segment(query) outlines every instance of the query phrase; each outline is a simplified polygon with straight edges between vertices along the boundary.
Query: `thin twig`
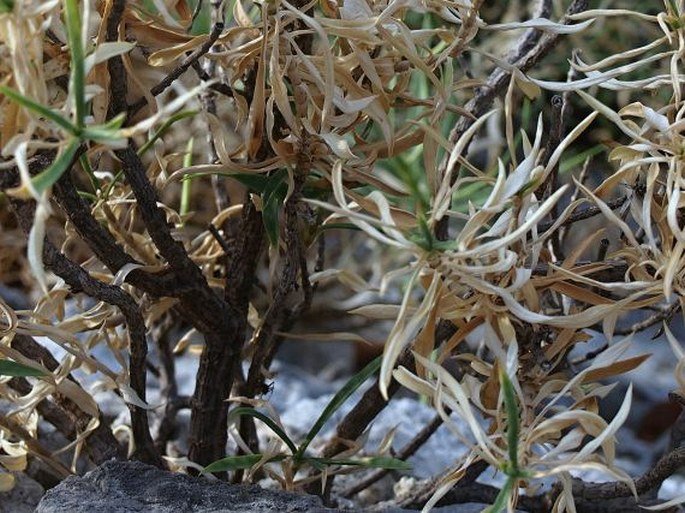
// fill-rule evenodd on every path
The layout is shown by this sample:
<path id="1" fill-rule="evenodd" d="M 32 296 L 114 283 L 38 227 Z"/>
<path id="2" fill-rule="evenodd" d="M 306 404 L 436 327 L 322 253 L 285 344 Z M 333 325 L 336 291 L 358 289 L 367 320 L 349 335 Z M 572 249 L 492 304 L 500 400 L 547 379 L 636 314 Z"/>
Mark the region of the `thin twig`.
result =
<path id="1" fill-rule="evenodd" d="M 602 213 L 602 210 L 596 206 L 592 206 L 572 214 L 560 224 L 559 228 L 568 226 L 583 220 L 593 217 Z M 619 208 L 624 205 L 629 198 L 628 196 L 622 196 L 613 200 L 606 202 L 606 205 L 613 210 Z M 556 221 L 555 220 L 545 223 L 541 223 L 538 227 L 538 233 L 542 233 L 550 229 Z"/>
<path id="2" fill-rule="evenodd" d="M 645 496 L 659 489 L 663 482 L 685 465 L 685 446 L 670 452 L 659 460 L 651 469 L 634 481 L 637 493 L 640 498 L 639 502 L 633 497 L 631 488 L 625 482 L 586 483 L 578 479 L 574 479 L 572 489 L 576 510 L 583 513 L 596 513 L 609 511 L 636 512 L 642 511 L 640 506 L 654 505 L 661 501 Z M 467 486 L 456 486 L 449 491 L 437 502 L 436 506 L 442 506 L 474 502 L 484 504 L 492 504 L 499 493 L 499 489 L 494 486 L 482 484 L 474 481 Z M 550 492 L 534 496 L 519 496 L 516 508 L 536 513 L 548 513 L 561 491 L 561 487 L 557 485 Z M 415 494 L 399 503 L 400 507 L 415 509 L 423 507 L 430 496 L 424 493 L 417 502 Z"/>
<path id="3" fill-rule="evenodd" d="M 681 307 L 680 301 L 675 300 L 671 305 L 641 321 L 633 324 L 626 328 L 618 328 L 614 330 L 614 334 L 619 335 L 626 335 L 639 332 L 649 328 L 664 321 L 668 324 L 668 323 Z M 657 339 L 661 334 L 663 329 L 659 329 L 651 339 Z"/>
<path id="4" fill-rule="evenodd" d="M 176 67 L 156 85 L 150 89 L 151 96 L 157 96 L 163 92 L 189 68 L 210 50 L 220 36 L 224 28 L 224 21 L 217 21 L 214 25 L 207 41 L 189 55 Z M 147 104 L 147 100 L 143 97 L 138 100 L 131 105 L 128 110 L 129 118 L 134 116 L 137 112 Z"/>
<path id="5" fill-rule="evenodd" d="M 401 460 L 405 460 L 412 456 L 435 432 L 443 423 L 442 415 L 435 415 L 433 419 L 423 428 L 403 447 L 393 456 Z M 378 481 L 390 473 L 390 469 L 380 469 L 375 471 L 365 478 L 345 490 L 340 494 L 344 497 L 349 498 L 364 490 Z"/>

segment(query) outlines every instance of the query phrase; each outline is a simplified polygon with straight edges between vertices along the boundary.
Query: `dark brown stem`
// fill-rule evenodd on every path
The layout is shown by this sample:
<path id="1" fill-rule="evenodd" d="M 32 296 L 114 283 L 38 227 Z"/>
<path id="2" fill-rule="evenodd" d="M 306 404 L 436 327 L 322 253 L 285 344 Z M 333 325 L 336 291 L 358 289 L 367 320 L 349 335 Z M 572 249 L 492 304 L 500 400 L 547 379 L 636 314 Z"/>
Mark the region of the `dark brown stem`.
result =
<path id="1" fill-rule="evenodd" d="M 143 402 L 145 401 L 146 391 L 146 369 L 147 345 L 145 324 L 138 305 L 132 297 L 117 286 L 109 285 L 92 278 L 82 267 L 68 259 L 46 238 L 43 253 L 44 262 L 71 287 L 73 292 L 84 292 L 92 297 L 117 307 L 123 313 L 130 342 L 129 381 L 131 387 Z M 135 458 L 160 467 L 165 466 L 160 456 L 156 451 L 150 435 L 146 409 L 130 404 L 133 437 L 136 447 Z M 16 213 L 20 226 L 28 234 L 31 229 L 35 213 L 35 202 L 12 200 L 11 203 Z"/>
<path id="2" fill-rule="evenodd" d="M 160 364 L 158 377 L 161 397 L 165 398 L 166 402 L 163 415 L 160 421 L 155 441 L 155 445 L 160 454 L 166 454 L 166 444 L 173 436 L 177 430 L 176 415 L 180 406 L 177 383 L 175 375 L 175 362 L 170 337 L 173 327 L 173 318 L 167 314 L 153 330 L 154 338 L 157 344 L 158 355 Z"/>
<path id="3" fill-rule="evenodd" d="M 225 299 L 231 316 L 235 321 L 235 325 L 228 335 L 209 333 L 205 334 L 206 346 L 202 353 L 192 403 L 189 456 L 192 460 L 205 465 L 217 459 L 224 453 L 227 440 L 227 402 L 233 383 L 238 373 L 240 354 L 247 327 L 247 316 L 249 301 L 249 293 L 252 287 L 256 268 L 261 254 L 264 234 L 261 216 L 246 194 L 238 238 L 228 266 Z"/>
<path id="4" fill-rule="evenodd" d="M 247 301 L 237 309 L 233 303 L 225 301 L 211 289 L 198 266 L 192 261 L 182 245 L 173 238 L 164 213 L 157 205 L 156 192 L 146 175 L 144 167 L 133 146 L 130 142 L 128 147 L 115 151 L 116 156 L 121 160 L 124 173 L 137 201 L 142 219 L 152 240 L 162 256 L 175 272 L 184 289 L 180 296 L 184 309 L 194 326 L 204 335 L 205 343 L 196 380 L 196 387 L 191 403 L 192 408 L 189 441 L 189 458 L 203 466 L 224 456 L 227 439 L 227 403 L 237 370 L 244 337 L 247 309 Z M 110 117 L 127 110 L 126 97 L 126 73 L 121 58 L 115 57 L 108 61 L 112 93 L 108 113 Z M 118 29 L 125 5 L 124 0 L 115 0 L 107 25 L 107 41 L 117 41 Z M 241 255 L 253 262 L 255 254 Z M 220 33 L 221 26 L 216 25 L 214 33 Z M 209 51 L 210 44 L 202 47 L 203 52 Z M 249 276 L 250 283 L 254 272 L 253 268 Z M 192 59 L 187 59 L 186 64 L 190 66 Z"/>
<path id="5" fill-rule="evenodd" d="M 116 273 L 128 264 L 141 264 L 124 251 L 111 234 L 92 215 L 89 207 L 83 199 L 79 196 L 71 178 L 71 171 L 67 170 L 54 186 L 54 195 L 60 207 L 69 218 L 79 235 L 94 253 L 100 261 L 108 267 L 112 273 Z M 166 296 L 177 297 L 183 290 L 184 284 L 179 280 L 175 272 L 171 270 L 167 270 L 157 273 L 149 273 L 135 268 L 125 277 L 127 282 L 156 297 L 162 297 Z"/>
<path id="6" fill-rule="evenodd" d="M 298 272 L 302 277 L 301 282 L 305 297 L 303 303 L 307 309 L 311 301 L 311 287 L 309 283 L 305 259 L 303 255 L 302 243 L 298 229 L 300 222 L 298 218 L 298 209 L 301 199 L 301 191 L 308 173 L 309 165 L 296 169 L 293 192 L 284 205 L 285 259 L 281 275 L 272 295 L 271 302 L 253 342 L 254 350 L 245 385 L 241 393 L 246 397 L 251 398 L 261 393 L 265 382 L 264 372 L 268 370 L 282 338 L 273 336 L 275 332 L 283 329 L 284 323 L 290 319 L 289 325 L 293 325 L 295 312 L 288 305 L 298 285 Z M 252 417 L 242 416 L 240 422 L 240 434 L 253 452 L 258 452 L 258 441 Z M 302 308 L 298 308 L 298 314 L 302 313 Z"/>
<path id="7" fill-rule="evenodd" d="M 565 121 L 562 115 L 564 111 L 564 101 L 563 96 L 557 95 L 552 97 L 551 104 L 550 128 L 544 155 L 544 163 L 546 166 L 555 149 L 558 147 L 563 135 Z M 553 191 L 557 190 L 558 186 L 558 180 L 559 164 L 558 160 L 551 170 L 545 181 L 541 186 L 543 200 L 548 198 Z M 557 260 L 564 260 L 561 244 L 560 235 L 558 230 L 551 239 L 554 255 Z M 558 217 L 558 206 L 555 202 L 550 213 L 551 218 Z"/>
<path id="8" fill-rule="evenodd" d="M 38 411 L 45 420 L 51 424 L 69 440 L 78 434 L 84 431 L 92 418 L 75 403 L 64 395 L 56 393 L 52 397 L 53 401 L 46 399 L 40 402 L 37 406 Z M 113 458 L 124 459 L 126 455 L 124 449 L 113 435 L 111 430 L 100 414 L 98 427 L 85 439 L 85 448 L 90 458 L 96 465 Z M 49 370 L 54 372 L 60 364 L 49 351 L 29 336 L 20 334 L 15 334 L 10 345 L 26 357 L 40 363 Z M 29 394 L 32 388 L 29 382 L 22 378 L 14 378 L 9 383 L 11 387 L 23 394 Z M 76 382 L 70 374 L 66 379 Z"/>
<path id="9" fill-rule="evenodd" d="M 207 53 L 216 42 L 223 31 L 224 25 L 223 21 L 217 21 L 214 25 L 207 41 L 189 55 L 176 67 L 156 85 L 149 91 L 153 96 L 157 96 L 163 92 L 186 71 L 203 56 Z M 141 98 L 131 105 L 128 110 L 129 117 L 133 117 L 140 109 L 146 105 L 147 101 L 145 98 Z"/>

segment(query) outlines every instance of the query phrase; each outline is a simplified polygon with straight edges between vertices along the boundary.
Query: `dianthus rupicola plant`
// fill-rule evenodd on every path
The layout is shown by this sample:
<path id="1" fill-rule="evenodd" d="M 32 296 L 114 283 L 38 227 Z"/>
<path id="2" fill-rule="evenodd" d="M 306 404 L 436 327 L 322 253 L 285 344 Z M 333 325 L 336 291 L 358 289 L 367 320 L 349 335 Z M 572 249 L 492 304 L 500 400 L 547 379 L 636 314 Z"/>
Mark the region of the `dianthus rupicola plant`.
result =
<path id="1" fill-rule="evenodd" d="M 453 469 L 397 503 L 429 509 L 439 503 L 482 502 L 492 511 L 626 511 L 642 506 L 663 510 L 685 500 L 657 501 L 655 492 L 685 462 L 678 436 L 645 474 L 631 475 L 616 463 L 616 435 L 631 411 L 632 384 L 611 419 L 601 416 L 600 400 L 651 355 L 630 353 L 643 330 L 657 327 L 674 354 L 675 399 L 685 397 L 685 350 L 670 330 L 671 321 L 681 315 L 685 276 L 685 201 L 682 49 L 685 44 L 685 9 L 681 1 L 616 2 L 590 6 L 588 1 L 306 0 L 0 0 L 0 293 L 0 466 L 0 489 L 11 489 L 14 472 L 27 469 L 27 458 L 36 458 L 54 481 L 115 456 L 245 482 L 267 475 L 285 487 L 321 494 L 329 502 L 336 473 L 374 467 L 340 495 L 351 497 L 392 470 L 407 470 L 406 459 L 444 422 L 462 449 Z M 383 355 L 350 379 L 312 425 L 304 440 L 291 439 L 269 402 L 270 367 L 284 339 L 364 340 L 349 321 L 362 318 L 380 334 Z M 402 386 L 433 406 L 437 416 L 409 445 L 390 453 L 391 432 L 376 454 L 364 454 L 364 432 Z M 313 449 L 311 444 L 327 420 L 369 377 L 377 378 L 336 428 L 336 436 Z M 180 395 L 176 380 L 177 357 L 190 353 L 199 359 L 193 395 Z M 102 390 L 115 394 L 130 410 L 130 420 L 114 427 L 95 397 Z M 43 425 L 51 425 L 67 441 L 58 450 L 45 445 Z M 594 336 L 605 344 L 578 361 L 569 355 Z M 175 444 L 182 410 L 191 411 L 187 439 Z M 588 470 L 603 472 L 608 484 L 582 481 Z M 317 321 L 323 314 L 337 322 L 324 333 Z M 162 393 L 160 402 L 147 400 L 152 385 Z"/>

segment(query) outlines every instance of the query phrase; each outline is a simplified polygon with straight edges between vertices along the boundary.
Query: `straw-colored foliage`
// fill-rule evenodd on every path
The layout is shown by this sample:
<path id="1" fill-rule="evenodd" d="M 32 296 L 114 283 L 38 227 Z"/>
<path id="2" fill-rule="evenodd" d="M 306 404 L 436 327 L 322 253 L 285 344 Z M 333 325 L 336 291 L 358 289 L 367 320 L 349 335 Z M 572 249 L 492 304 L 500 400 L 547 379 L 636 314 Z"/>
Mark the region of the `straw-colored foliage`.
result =
<path id="1" fill-rule="evenodd" d="M 256 360 L 292 328 L 287 316 L 307 311 L 313 293 L 319 309 L 340 310 L 341 290 L 350 314 L 393 323 L 385 342 L 378 384 L 386 398 L 393 379 L 429 400 L 469 453 L 439 483 L 427 509 L 459 482 L 468 467 L 481 459 L 509 476 L 498 506 L 514 508 L 520 495 L 535 492 L 536 479 L 551 476 L 559 481 L 553 511 L 575 511 L 571 472 L 597 468 L 635 491 L 632 477 L 615 465 L 615 435 L 631 409 L 630 387 L 615 418 L 604 421 L 597 406 L 619 376 L 637 368 L 647 356 L 627 356 L 637 334 L 615 334 L 630 312 L 655 310 L 654 323 L 668 322 L 681 309 L 685 283 L 685 192 L 681 61 L 685 44 L 685 11 L 679 1 L 629 3 L 631 8 L 585 9 L 577 2 L 539 2 L 529 12 L 518 3 L 500 11 L 479 0 L 214 1 L 158 0 L 142 1 L 0 0 L 0 182 L 3 186 L 0 241 L 0 281 L 28 291 L 33 307 L 15 310 L 2 300 L 0 357 L 25 365 L 0 381 L 0 396 L 9 404 L 0 417 L 0 490 L 11 486 L 11 472 L 25 469 L 27 455 L 37 456 L 61 477 L 74 471 L 89 438 L 103 420 L 92 392 L 67 376 L 78 369 L 97 374 L 96 389 L 115 390 L 132 409 L 152 410 L 135 379 L 131 318 L 124 305 L 77 289 L 55 267 L 54 247 L 101 286 L 124 291 L 142 315 L 150 343 L 169 318 L 180 331 L 174 343 L 179 354 L 214 330 L 184 303 L 184 292 L 153 294 L 132 277 L 188 273 L 164 245 L 163 231 L 201 272 L 196 290 L 227 288 L 217 298 L 246 333 L 237 353 Z M 71 434 L 71 467 L 42 446 L 38 431 L 40 402 L 76 403 L 88 420 Z M 131 258 L 114 265 L 97 252 L 65 198 L 68 178 L 97 224 Z M 141 180 L 154 187 L 166 227 L 154 223 L 121 155 L 131 146 L 144 166 Z M 43 337 L 62 348 L 56 367 L 20 351 L 12 341 L 18 336 Z M 568 351 L 588 340 L 591 328 L 606 338 L 608 348 L 579 367 L 569 364 Z M 235 271 L 242 259 L 255 261 L 242 309 Z M 674 373 L 685 396 L 684 349 L 665 327 L 675 355 Z M 250 208 L 256 211 L 263 233 L 252 254 L 240 253 L 255 233 L 246 230 Z M 322 237 L 344 248 L 315 266 Z M 601 137 L 603 164 L 585 162 L 581 155 Z M 114 61 L 123 63 L 126 98 L 117 98 L 122 77 L 110 76 Z M 119 365 L 111 369 L 92 354 L 106 347 Z M 357 339 L 340 315 L 341 330 L 323 338 Z M 408 347 L 414 353 L 413 365 L 396 365 Z M 350 243 L 374 256 L 356 261 Z M 164 77 L 183 64 L 183 72 L 161 88 Z M 546 44 L 551 55 L 546 61 L 534 52 Z M 13 385 L 11 379 L 28 381 L 29 392 Z M 447 324 L 451 334 L 442 340 L 436 334 Z M 25 219 L 22 205 L 32 205 L 32 218 Z M 273 473 L 290 487 L 294 477 Z M 128 438 L 138 445 L 135 425 Z M 281 460 L 278 444 L 268 450 Z"/>

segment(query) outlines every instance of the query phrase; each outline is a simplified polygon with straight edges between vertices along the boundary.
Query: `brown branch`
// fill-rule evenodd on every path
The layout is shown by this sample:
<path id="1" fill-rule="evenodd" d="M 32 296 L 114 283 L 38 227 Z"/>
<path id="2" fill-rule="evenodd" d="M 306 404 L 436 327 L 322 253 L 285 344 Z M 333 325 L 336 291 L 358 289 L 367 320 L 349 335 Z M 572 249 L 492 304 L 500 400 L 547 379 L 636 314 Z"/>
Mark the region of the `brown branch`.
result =
<path id="1" fill-rule="evenodd" d="M 224 453 L 227 440 L 227 402 L 233 382 L 238 373 L 241 349 L 245 338 L 249 303 L 249 294 L 253 284 L 256 268 L 262 251 L 264 231 L 261 215 L 246 194 L 235 250 L 229 259 L 224 296 L 235 327 L 225 335 L 209 333 L 217 338 L 213 340 L 206 339 L 206 345 L 201 356 L 196 382 L 196 388 L 193 396 L 189 443 L 190 447 L 189 458 L 194 461 L 207 464 L 217 459 Z M 216 376 L 226 377 L 220 380 Z M 230 378 L 230 387 L 226 379 Z"/>
<path id="2" fill-rule="evenodd" d="M 234 94 L 233 90 L 229 85 L 219 82 L 214 82 L 207 87 L 211 90 L 229 98 L 233 98 Z M 212 76 L 204 70 L 198 62 L 193 62 L 192 67 L 196 73 L 199 79 L 206 82 L 212 80 Z"/>
<path id="3" fill-rule="evenodd" d="M 176 415 L 179 408 L 179 399 L 177 382 L 175 374 L 175 362 L 172 350 L 171 332 L 174 326 L 173 319 L 170 314 L 166 314 L 153 329 L 154 338 L 156 342 L 159 361 L 159 379 L 160 395 L 166 402 L 155 440 L 155 447 L 160 454 L 165 454 L 167 442 L 171 439 L 177 428 Z"/>
<path id="4" fill-rule="evenodd" d="M 433 419 L 425 426 L 403 447 L 393 456 L 401 460 L 405 460 L 412 456 L 435 432 L 443 423 L 443 418 L 439 415 L 435 415 Z M 341 495 L 346 498 L 350 498 L 372 485 L 390 473 L 390 469 L 380 469 L 373 472 L 368 476 L 342 492 Z"/>
<path id="5" fill-rule="evenodd" d="M 53 396 L 54 403 L 46 398 L 37 405 L 38 411 L 45 420 L 51 424 L 69 440 L 87 428 L 92 418 L 69 398 L 56 392 Z M 98 427 L 85 439 L 85 448 L 90 458 L 96 465 L 113 458 L 125 459 L 125 451 L 116 439 L 100 414 Z M 38 343 L 30 336 L 19 334 L 15 334 L 10 345 L 26 357 L 40 363 L 50 371 L 54 371 L 58 368 L 59 364 L 50 351 Z M 29 394 L 32 388 L 28 381 L 22 378 L 13 378 L 9 383 L 11 387 L 23 394 Z M 76 382 L 72 376 L 68 375 L 66 379 Z"/>
<path id="6" fill-rule="evenodd" d="M 73 292 L 84 292 L 94 298 L 116 307 L 123 313 L 130 342 L 129 362 L 129 378 L 131 388 L 137 393 L 141 400 L 145 401 L 146 391 L 146 369 L 147 345 L 145 324 L 138 305 L 132 297 L 117 286 L 109 285 L 92 278 L 82 267 L 74 263 L 58 250 L 46 237 L 44 244 L 43 256 L 45 264 L 49 267 L 71 287 Z M 129 403 L 133 435 L 136 446 L 135 459 L 161 467 L 165 466 L 159 454 L 155 451 L 150 434 L 147 413 L 143 408 Z M 10 200 L 20 225 L 27 235 L 30 232 L 35 213 L 35 201 Z"/>
<path id="7" fill-rule="evenodd" d="M 229 330 L 233 328 L 228 321 L 228 314 L 225 303 L 212 291 L 198 266 L 192 261 L 181 243 L 173 238 L 163 210 L 157 206 L 157 193 L 146 176 L 145 169 L 131 142 L 126 148 L 114 151 L 122 163 L 122 169 L 138 203 L 138 207 L 143 221 L 152 240 L 162 256 L 177 274 L 177 278 L 184 284 L 193 296 L 191 302 L 200 307 L 194 307 L 193 316 L 194 325 L 203 327 L 200 332 L 215 330 L 219 327 Z M 120 57 L 109 59 L 108 63 L 112 87 L 123 93 L 126 91 L 126 73 Z M 121 96 L 112 96 L 110 100 L 109 117 L 126 109 L 125 94 Z M 108 24 L 112 23 L 116 5 L 125 3 L 121 0 L 114 3 Z M 111 35 L 108 28 L 108 40 Z"/>
<path id="8" fill-rule="evenodd" d="M 40 152 L 39 152 L 28 161 L 28 166 L 29 174 L 34 175 L 38 173 L 51 165 L 53 162 L 57 153 L 56 150 L 45 150 Z M 14 167 L 0 171 L 0 190 L 6 190 L 10 188 L 17 187 L 20 183 L 19 169 L 15 165 Z"/>
<path id="9" fill-rule="evenodd" d="M 642 321 L 633 324 L 626 328 L 618 328 L 614 330 L 614 335 L 626 335 L 643 331 L 655 325 L 664 321 L 668 324 L 673 317 L 680 309 L 680 302 L 677 300 L 672 304 L 662 310 L 655 313 Z M 653 340 L 657 338 L 662 334 L 663 328 L 660 328 L 651 339 Z"/>
<path id="10" fill-rule="evenodd" d="M 53 187 L 54 196 L 63 212 L 67 215 L 80 237 L 89 247 L 101 262 L 105 264 L 114 275 L 127 264 L 143 265 L 128 254 L 124 250 L 116 241 L 110 232 L 103 227 L 92 215 L 88 204 L 80 197 L 71 177 L 71 171 L 67 170 Z M 150 273 L 137 268 L 126 275 L 126 282 L 155 297 L 178 297 L 183 291 L 185 286 L 173 270 L 169 269 L 156 273 Z"/>
<path id="11" fill-rule="evenodd" d="M 574 478 L 572 489 L 576 510 L 582 513 L 600 513 L 612 511 L 635 512 L 643 511 L 639 506 L 654 505 L 661 501 L 650 496 L 662 485 L 663 481 L 685 466 L 685 446 L 672 451 L 663 457 L 650 469 L 633 482 L 640 500 L 636 501 L 629 486 L 625 482 L 587 483 Z M 500 490 L 494 486 L 473 482 L 466 486 L 456 486 L 448 492 L 437 502 L 436 506 L 441 506 L 474 502 L 492 505 Z M 550 492 L 535 496 L 520 496 L 517 504 L 517 508 L 536 513 L 548 513 L 561 491 L 561 487 L 556 485 Z M 415 494 L 408 499 L 400 501 L 398 505 L 405 508 L 422 508 L 430 495 L 423 494 L 418 501 Z"/>
<path id="12" fill-rule="evenodd" d="M 265 383 L 265 373 L 270 366 L 283 338 L 274 336 L 275 332 L 291 328 L 298 316 L 308 309 L 311 303 L 311 288 L 307 271 L 307 265 L 303 250 L 303 243 L 298 228 L 300 224 L 298 209 L 301 202 L 301 193 L 312 162 L 307 159 L 306 152 L 300 151 L 301 158 L 309 161 L 296 168 L 293 191 L 284 205 L 284 240 L 286 248 L 284 262 L 280 278 L 272 294 L 271 303 L 266 312 L 253 344 L 254 348 L 246 381 L 241 388 L 241 395 L 250 398 L 261 394 Z M 252 452 L 259 452 L 257 435 L 253 417 L 241 416 L 239 432 Z M 292 309 L 288 306 L 293 302 L 291 298 L 298 285 L 298 272 L 301 277 L 300 281 L 304 294 L 304 299 L 298 307 Z M 243 475 L 238 471 L 235 479 L 240 479 Z"/>
<path id="13" fill-rule="evenodd" d="M 189 458 L 199 464 L 206 465 L 224 456 L 227 439 L 227 403 L 238 367 L 245 329 L 247 310 L 246 301 L 241 312 L 212 291 L 200 269 L 189 257 L 182 244 L 173 239 L 164 213 L 157 205 L 156 192 L 147 177 L 142 163 L 133 146 L 130 142 L 127 148 L 114 151 L 122 163 L 123 171 L 137 201 L 143 221 L 152 240 L 162 256 L 176 273 L 179 280 L 184 284 L 185 290 L 180 295 L 184 310 L 192 323 L 205 338 L 205 346 L 201 355 L 195 390 L 191 403 L 190 445 Z M 109 118 L 126 110 L 126 73 L 120 56 L 108 60 L 112 92 L 108 112 Z M 107 24 L 107 41 L 117 41 L 120 22 L 125 6 L 125 0 L 114 0 Z M 250 253 L 249 258 L 254 259 L 254 255 Z"/>
<path id="14" fill-rule="evenodd" d="M 157 96 L 163 92 L 176 80 L 182 75 L 195 63 L 211 49 L 220 36 L 224 28 L 224 24 L 222 20 L 216 22 L 213 27 L 208 39 L 198 48 L 189 55 L 176 67 L 161 80 L 158 84 L 151 88 L 150 92 L 152 96 Z M 129 118 L 134 116 L 137 112 L 147 104 L 147 100 L 143 97 L 131 105 L 128 110 Z"/>
<path id="15" fill-rule="evenodd" d="M 331 458 L 346 450 L 349 446 L 347 442 L 357 440 L 371 423 L 386 406 L 388 402 L 381 394 L 378 380 L 366 391 L 355 405 L 336 427 L 336 435 L 322 448 L 322 457 Z M 435 335 L 436 347 L 446 340 L 456 332 L 456 328 L 450 321 L 442 320 L 438 324 Z M 326 481 L 326 486 L 322 493 L 320 485 L 314 482 L 306 487 L 307 493 L 323 496 L 324 502 L 329 502 L 329 497 L 335 476 L 329 475 Z M 399 356 L 396 366 L 403 366 L 412 371 L 415 367 L 414 357 L 409 346 Z M 400 390 L 400 385 L 396 380 L 392 380 L 387 388 L 388 401 Z"/>
<path id="16" fill-rule="evenodd" d="M 511 73 L 500 68 L 496 68 L 489 76 L 485 85 L 478 89 L 474 97 L 466 104 L 465 109 L 470 115 L 461 118 L 449 134 L 449 142 L 454 143 L 460 139 L 476 119 L 484 115 L 491 107 L 495 99 L 503 93 L 509 82 Z M 553 33 L 546 33 L 540 37 L 538 31 L 528 30 L 517 43 L 516 48 L 507 60 L 512 65 L 524 73 L 532 68 L 550 52 L 558 43 L 560 35 Z M 587 10 L 588 0 L 574 0 L 568 8 L 560 23 L 568 23 L 570 15 Z M 445 216 L 436 225 L 435 232 L 438 240 L 447 240 L 449 236 L 448 229 L 449 217 Z M 438 176 L 445 176 L 449 173 L 452 173 L 451 183 L 455 183 L 457 177 L 453 170 L 447 168 L 448 156 L 446 156 L 441 163 Z M 464 149 L 465 153 L 468 147 Z"/>
<path id="17" fill-rule="evenodd" d="M 550 131 L 549 129 L 543 160 L 545 166 L 547 165 L 551 156 L 561 141 L 565 127 L 565 121 L 563 117 L 564 109 L 564 97 L 559 95 L 554 95 L 551 100 Z M 551 170 L 543 184 L 539 188 L 542 192 L 542 199 L 545 200 L 558 188 L 559 163 L 558 160 Z M 555 258 L 559 260 L 563 260 L 563 255 L 559 230 L 552 236 L 551 240 Z M 549 215 L 553 218 L 557 218 L 559 206 L 556 202 L 552 207 Z"/>
<path id="18" fill-rule="evenodd" d="M 559 228 L 568 226 L 580 221 L 588 219 L 602 213 L 602 210 L 596 206 L 592 206 L 572 214 L 559 225 Z M 606 205 L 613 210 L 619 208 L 624 205 L 629 198 L 628 196 L 622 196 L 613 200 L 606 202 Z M 545 223 L 541 223 L 538 227 L 538 233 L 543 233 L 551 228 L 556 221 L 555 220 Z"/>

